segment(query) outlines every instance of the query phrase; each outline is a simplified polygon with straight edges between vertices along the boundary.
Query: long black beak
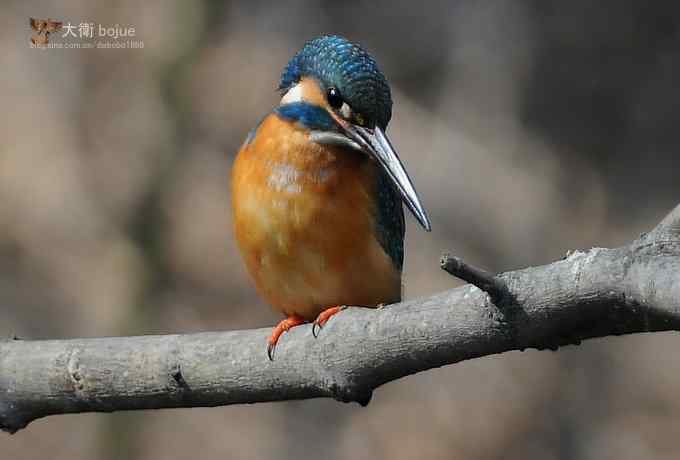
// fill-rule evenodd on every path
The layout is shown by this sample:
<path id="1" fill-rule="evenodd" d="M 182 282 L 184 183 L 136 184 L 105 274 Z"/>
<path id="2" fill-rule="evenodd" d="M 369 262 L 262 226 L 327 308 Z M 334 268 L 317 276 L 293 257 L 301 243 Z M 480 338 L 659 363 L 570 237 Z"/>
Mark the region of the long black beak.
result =
<path id="1" fill-rule="evenodd" d="M 418 221 L 426 231 L 431 231 L 431 224 L 428 216 L 408 175 L 395 150 L 381 128 L 376 127 L 372 130 L 348 123 L 342 123 L 348 137 L 359 145 L 363 151 L 375 159 L 388 175 L 409 209 Z"/>

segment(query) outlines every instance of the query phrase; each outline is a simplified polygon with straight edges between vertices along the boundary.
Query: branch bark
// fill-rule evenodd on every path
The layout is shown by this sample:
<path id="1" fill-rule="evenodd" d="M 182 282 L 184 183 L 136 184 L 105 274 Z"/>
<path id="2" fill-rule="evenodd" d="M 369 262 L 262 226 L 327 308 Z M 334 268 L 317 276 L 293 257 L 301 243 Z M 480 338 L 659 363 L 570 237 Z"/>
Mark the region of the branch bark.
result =
<path id="1" fill-rule="evenodd" d="M 177 335 L 36 341 L 10 340 L 0 341 L 0 428 L 13 433 L 39 417 L 56 414 L 161 408 L 211 406 L 321 397 L 368 404 L 374 389 L 387 382 L 431 368 L 501 352 L 530 348 L 553 349 L 594 337 L 680 329 L 680 205 L 651 232 L 620 248 L 577 251 L 552 264 L 493 275 L 480 271 L 466 271 L 494 296 L 470 284 L 425 298 L 374 309 L 351 308 L 334 317 L 315 340 L 309 326 L 297 327 L 281 339 L 275 361 L 270 363 L 264 350 L 269 329 Z"/>

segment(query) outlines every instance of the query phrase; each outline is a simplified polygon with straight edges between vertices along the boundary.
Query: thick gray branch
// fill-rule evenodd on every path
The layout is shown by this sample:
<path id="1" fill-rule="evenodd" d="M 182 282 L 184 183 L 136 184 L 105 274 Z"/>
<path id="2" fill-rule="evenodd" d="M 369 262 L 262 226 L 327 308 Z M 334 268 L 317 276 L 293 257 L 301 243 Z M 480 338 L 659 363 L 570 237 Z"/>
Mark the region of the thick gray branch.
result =
<path id="1" fill-rule="evenodd" d="M 504 273 L 497 277 L 508 291 L 497 307 L 481 289 L 468 285 L 426 298 L 409 301 L 379 309 L 350 308 L 333 318 L 315 340 L 308 325 L 296 328 L 281 339 L 275 361 L 269 362 L 264 348 L 270 329 L 178 335 L 38 341 L 11 340 L 0 342 L 0 428 L 13 433 L 39 417 L 65 413 L 220 405 L 321 397 L 368 404 L 373 390 L 384 383 L 428 369 L 486 355 L 527 348 L 552 349 L 589 338 L 631 333 L 680 329 L 680 205 L 654 230 L 623 248 L 580 250 L 553 264 Z"/>

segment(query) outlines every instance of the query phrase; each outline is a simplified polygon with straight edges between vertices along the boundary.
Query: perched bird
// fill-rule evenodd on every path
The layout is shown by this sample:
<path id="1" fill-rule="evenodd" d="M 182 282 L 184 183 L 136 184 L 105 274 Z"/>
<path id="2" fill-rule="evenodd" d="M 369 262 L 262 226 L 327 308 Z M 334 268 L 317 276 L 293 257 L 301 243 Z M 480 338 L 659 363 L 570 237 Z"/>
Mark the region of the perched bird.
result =
<path id="1" fill-rule="evenodd" d="M 236 158 L 232 174 L 232 201 L 236 236 L 243 258 L 260 294 L 276 309 L 287 316 L 273 329 L 267 348 L 270 360 L 280 334 L 296 326 L 314 320 L 313 334 L 346 305 L 373 307 L 401 301 L 401 275 L 404 255 L 403 242 L 405 229 L 402 200 L 427 231 L 431 229 L 430 221 L 403 166 L 385 133 L 393 111 L 390 87 L 373 58 L 361 47 L 338 36 L 323 36 L 310 41 L 291 59 L 283 72 L 279 87 L 282 97 L 279 106 L 261 120 L 247 137 Z"/>

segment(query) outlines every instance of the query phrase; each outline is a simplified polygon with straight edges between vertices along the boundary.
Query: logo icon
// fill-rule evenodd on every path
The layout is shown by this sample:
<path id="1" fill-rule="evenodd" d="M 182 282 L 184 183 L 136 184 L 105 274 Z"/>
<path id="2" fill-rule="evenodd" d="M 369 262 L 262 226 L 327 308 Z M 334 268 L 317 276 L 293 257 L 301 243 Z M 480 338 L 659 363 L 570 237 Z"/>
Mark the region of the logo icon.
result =
<path id="1" fill-rule="evenodd" d="M 49 44 L 49 35 L 60 30 L 62 27 L 62 22 L 51 19 L 41 19 L 29 18 L 30 27 L 38 33 L 31 36 L 31 43 L 38 46 L 43 46 Z"/>

